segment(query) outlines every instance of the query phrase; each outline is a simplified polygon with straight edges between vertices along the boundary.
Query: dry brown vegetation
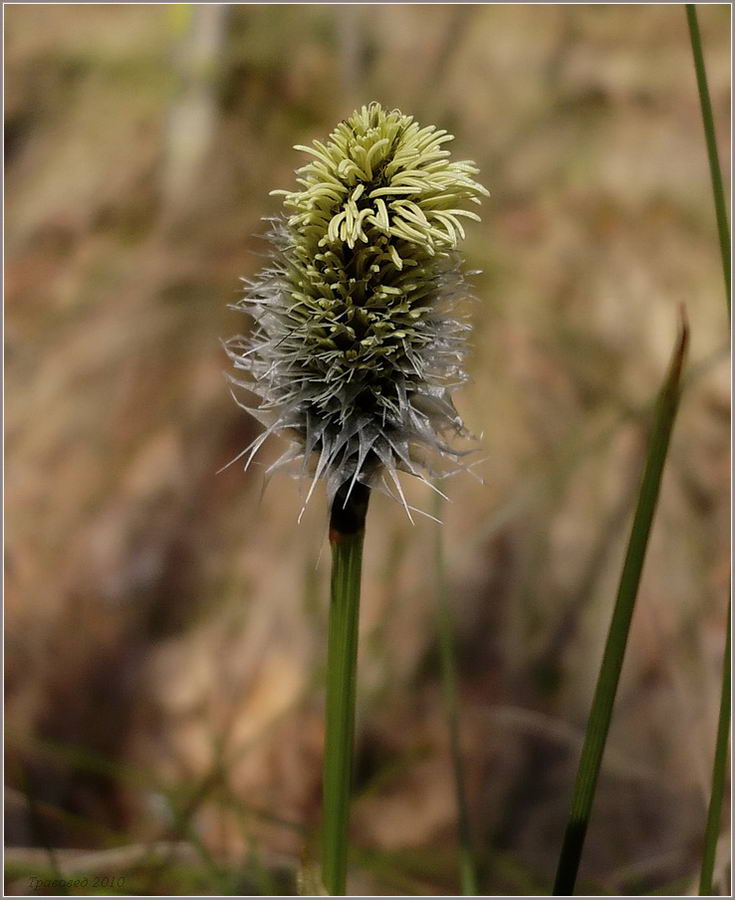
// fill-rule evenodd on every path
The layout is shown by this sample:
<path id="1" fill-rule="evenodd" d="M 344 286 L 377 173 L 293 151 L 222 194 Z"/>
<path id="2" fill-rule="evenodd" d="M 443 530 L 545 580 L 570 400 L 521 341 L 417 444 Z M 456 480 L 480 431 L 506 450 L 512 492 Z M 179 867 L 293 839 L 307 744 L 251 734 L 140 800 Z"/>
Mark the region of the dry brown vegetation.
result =
<path id="1" fill-rule="evenodd" d="M 7 270 L 6 277 L 6 631 L 7 843 L 43 849 L 50 871 L 71 872 L 74 853 L 170 839 L 185 848 L 112 867 L 132 891 L 269 891 L 273 869 L 292 871 L 318 820 L 328 559 L 318 561 L 326 534 L 324 498 L 314 501 L 299 527 L 297 483 L 277 477 L 261 497 L 261 469 L 220 468 L 252 439 L 256 427 L 231 401 L 221 372 L 228 365 L 218 340 L 247 326 L 226 304 L 238 297 L 239 279 L 261 265 L 260 218 L 278 209 L 268 190 L 293 185 L 294 145 L 322 136 L 356 104 L 375 99 L 453 131 L 457 155 L 476 159 L 492 195 L 464 247 L 474 278 L 472 382 L 457 398 L 465 421 L 483 437 L 482 487 L 467 476 L 448 482 L 445 539 L 458 638 L 463 736 L 473 827 L 483 893 L 548 892 L 645 449 L 646 417 L 673 342 L 678 304 L 686 303 L 692 330 L 690 380 L 677 423 L 581 875 L 581 887 L 592 892 L 692 891 L 702 841 L 716 719 L 728 580 L 729 398 L 727 326 L 707 165 L 683 9 L 675 6 L 17 6 L 6 7 Z M 455 892 L 455 811 L 438 672 L 432 567 L 433 523 L 408 524 L 399 507 L 379 497 L 368 520 L 361 636 L 353 889 L 380 893 Z M 729 159 L 729 10 L 724 5 L 699 11 L 723 160 Z M 28 858 L 11 857 L 8 890 L 27 892 Z M 427 491 L 405 482 L 410 499 L 427 510 Z M 109 871 L 102 855 L 87 871 Z"/>

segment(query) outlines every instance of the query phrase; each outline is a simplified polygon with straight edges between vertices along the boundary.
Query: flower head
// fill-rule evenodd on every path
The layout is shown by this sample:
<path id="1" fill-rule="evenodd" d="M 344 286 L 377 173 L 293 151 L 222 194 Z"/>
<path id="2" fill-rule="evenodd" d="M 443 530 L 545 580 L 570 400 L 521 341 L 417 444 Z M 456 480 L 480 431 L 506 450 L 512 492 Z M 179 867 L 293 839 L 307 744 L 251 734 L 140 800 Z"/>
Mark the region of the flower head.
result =
<path id="1" fill-rule="evenodd" d="M 225 344 L 236 369 L 245 375 L 231 380 L 258 396 L 257 407 L 246 407 L 267 429 L 246 449 L 248 464 L 269 433 L 284 433 L 293 443 L 269 472 L 299 459 L 304 473 L 311 459 L 315 460 L 307 502 L 318 479 L 325 478 L 330 500 L 344 484 L 379 486 L 403 499 L 397 469 L 427 480 L 433 473 L 431 459 L 456 461 L 460 454 L 446 443 L 446 435 L 466 436 L 465 428 L 454 407 L 450 392 L 466 379 L 463 363 L 467 325 L 451 313 L 464 288 L 457 242 L 464 235 L 461 218 L 480 219 L 465 206 L 478 204 L 487 191 L 472 179 L 478 170 L 469 161 L 451 161 L 444 146 L 453 136 L 432 126 L 421 127 L 410 117 L 372 103 L 339 124 L 324 143 L 295 147 L 313 158 L 297 172 L 300 190 L 273 192 L 283 195 L 284 215 L 272 221 L 269 237 L 273 250 L 270 265 L 246 284 L 246 296 L 236 305 L 255 320 L 250 336 L 232 338 Z"/>

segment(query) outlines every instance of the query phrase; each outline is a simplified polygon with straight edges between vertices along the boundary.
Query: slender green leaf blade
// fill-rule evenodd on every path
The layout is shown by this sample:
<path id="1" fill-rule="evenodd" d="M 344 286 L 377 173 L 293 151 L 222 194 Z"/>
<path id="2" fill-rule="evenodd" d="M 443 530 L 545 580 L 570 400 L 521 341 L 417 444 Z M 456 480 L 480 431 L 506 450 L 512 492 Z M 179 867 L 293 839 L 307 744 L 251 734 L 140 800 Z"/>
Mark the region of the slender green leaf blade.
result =
<path id="1" fill-rule="evenodd" d="M 722 804 L 727 768 L 727 752 L 730 727 L 731 705 L 731 624 L 731 601 L 728 610 L 726 638 L 723 665 L 722 688 L 713 768 L 712 785 L 705 835 L 705 844 L 700 875 L 699 892 L 700 896 L 711 896 L 713 892 L 713 878 L 717 846 L 720 828 Z"/>
<path id="2" fill-rule="evenodd" d="M 726 641 L 724 657 L 720 707 L 713 769 L 712 786 L 705 832 L 705 842 L 700 875 L 699 893 L 704 896 L 711 895 L 713 888 L 713 877 L 727 764 L 727 750 L 730 727 L 731 678 L 731 598 L 728 608 Z M 712 191 L 716 215 L 728 314 L 731 308 L 730 237 L 723 186 L 716 143 L 716 137 L 700 33 L 695 5 L 687 4 L 686 11 L 698 88 L 711 177 Z"/>
<path id="3" fill-rule="evenodd" d="M 696 9 L 696 5 L 686 3 L 686 12 L 690 35 L 695 70 L 698 88 L 709 164 L 725 287 L 728 313 L 731 307 L 731 277 L 730 256 L 731 246 L 724 191 L 716 141 L 716 134 Z"/>
<path id="4" fill-rule="evenodd" d="M 688 328 L 682 314 L 681 330 L 666 379 L 658 399 L 642 482 L 612 618 L 597 683 L 574 787 L 570 813 L 564 837 L 553 891 L 554 895 L 569 895 L 573 893 L 592 807 L 632 619 L 651 527 L 656 509 L 669 442 L 680 399 L 680 384 L 688 340 Z"/>

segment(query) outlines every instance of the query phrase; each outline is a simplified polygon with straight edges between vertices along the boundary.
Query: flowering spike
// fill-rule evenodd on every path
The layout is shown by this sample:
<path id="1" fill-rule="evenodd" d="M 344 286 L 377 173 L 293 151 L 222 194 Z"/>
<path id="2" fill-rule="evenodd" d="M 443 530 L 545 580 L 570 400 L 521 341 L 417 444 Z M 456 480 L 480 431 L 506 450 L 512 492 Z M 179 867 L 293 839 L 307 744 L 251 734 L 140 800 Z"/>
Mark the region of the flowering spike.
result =
<path id="1" fill-rule="evenodd" d="M 246 281 L 246 296 L 235 306 L 255 319 L 251 335 L 226 341 L 227 352 L 243 378 L 230 380 L 259 397 L 256 415 L 268 431 L 288 434 L 296 447 L 278 462 L 317 458 L 307 502 L 319 477 L 326 479 L 330 502 L 343 485 L 388 485 L 383 476 L 386 472 L 408 510 L 396 473 L 398 469 L 428 480 L 427 455 L 456 463 L 462 454 L 445 444 L 444 434 L 468 435 L 451 401 L 451 391 L 466 380 L 463 364 L 467 326 L 450 314 L 464 287 L 457 241 L 464 233 L 459 217 L 478 219 L 465 205 L 478 202 L 488 192 L 472 178 L 478 171 L 470 161 L 452 162 L 443 146 L 452 136 L 432 126 L 422 128 L 410 117 L 372 102 L 339 124 L 326 142 L 295 148 L 308 154 L 310 160 L 297 171 L 300 190 L 272 192 L 283 196 L 284 215 L 272 221 L 268 236 L 273 248 L 269 265 L 256 278 Z"/>

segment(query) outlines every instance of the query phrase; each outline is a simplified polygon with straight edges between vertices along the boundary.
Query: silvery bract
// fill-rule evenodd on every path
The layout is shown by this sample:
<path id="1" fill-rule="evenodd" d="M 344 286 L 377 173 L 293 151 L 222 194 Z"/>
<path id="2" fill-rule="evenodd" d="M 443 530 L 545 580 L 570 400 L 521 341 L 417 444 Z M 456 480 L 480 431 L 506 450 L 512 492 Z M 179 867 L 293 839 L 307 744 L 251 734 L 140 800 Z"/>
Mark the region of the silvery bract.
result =
<path id="1" fill-rule="evenodd" d="M 284 195 L 285 216 L 273 221 L 269 236 L 273 248 L 271 264 L 256 277 L 246 281 L 247 295 L 236 305 L 255 320 L 250 336 L 231 338 L 225 345 L 236 369 L 247 374 L 231 381 L 257 395 L 257 407 L 244 406 L 267 428 L 243 453 L 249 453 L 248 463 L 270 433 L 284 433 L 293 444 L 268 472 L 300 459 L 303 475 L 313 459 L 312 481 L 305 504 L 319 478 L 326 480 L 330 502 L 341 485 L 359 482 L 402 496 L 397 469 L 426 480 L 435 473 L 431 459 L 456 462 L 460 454 L 445 442 L 446 435 L 467 436 L 451 399 L 451 391 L 466 379 L 463 367 L 467 324 L 452 316 L 452 308 L 463 293 L 461 263 L 456 248 L 463 231 L 461 217 L 480 219 L 466 207 L 488 192 L 472 178 L 479 170 L 469 161 L 452 162 L 444 146 L 453 136 L 432 126 L 422 128 L 410 117 L 372 103 L 338 125 L 325 144 L 315 140 L 312 147 L 295 147 L 314 158 L 296 173 L 302 190 L 273 192 Z"/>

